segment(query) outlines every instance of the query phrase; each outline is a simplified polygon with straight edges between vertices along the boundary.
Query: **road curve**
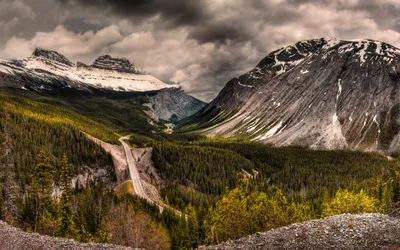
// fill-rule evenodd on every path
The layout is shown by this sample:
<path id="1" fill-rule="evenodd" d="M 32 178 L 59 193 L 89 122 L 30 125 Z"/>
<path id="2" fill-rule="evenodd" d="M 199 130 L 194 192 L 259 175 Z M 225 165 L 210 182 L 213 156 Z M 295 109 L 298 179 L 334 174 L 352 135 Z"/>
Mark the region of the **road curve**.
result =
<path id="1" fill-rule="evenodd" d="M 165 204 L 161 205 L 151 199 L 145 192 L 141 182 L 139 171 L 138 171 L 135 158 L 134 159 L 130 146 L 123 140 L 129 139 L 130 135 L 123 137 L 122 136 L 119 140 L 122 144 L 123 145 L 130 174 L 133 184 L 136 195 L 147 200 L 150 204 L 154 204 L 159 208 L 160 212 L 163 212 L 164 208 L 167 208 L 172 210 L 176 214 L 179 216 L 182 216 L 182 212 L 169 206 Z M 186 214 L 185 216 L 186 220 L 188 217 Z"/>
<path id="2" fill-rule="evenodd" d="M 148 197 L 144 190 L 140 179 L 140 175 L 136 165 L 136 162 L 132 154 L 130 146 L 123 140 L 128 139 L 129 139 L 129 136 L 126 136 L 119 139 L 119 140 L 122 144 L 124 148 L 126 156 L 127 164 L 128 165 L 130 174 L 133 184 L 136 195 L 137 195 L 142 198 L 147 200 L 150 204 L 155 204 L 155 202 Z"/>

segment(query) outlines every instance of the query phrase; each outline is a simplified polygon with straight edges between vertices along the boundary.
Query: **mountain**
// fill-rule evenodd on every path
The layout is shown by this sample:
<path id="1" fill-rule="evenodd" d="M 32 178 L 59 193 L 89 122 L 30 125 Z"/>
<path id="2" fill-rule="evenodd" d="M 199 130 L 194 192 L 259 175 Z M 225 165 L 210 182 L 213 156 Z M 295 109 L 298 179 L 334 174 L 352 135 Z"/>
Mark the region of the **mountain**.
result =
<path id="1" fill-rule="evenodd" d="M 0 71 L 2 75 L 0 86 L 17 87 L 24 89 L 32 89 L 37 91 L 52 90 L 55 86 L 82 89 L 90 92 L 93 88 L 100 89 L 118 91 L 148 91 L 159 90 L 165 88 L 179 88 L 179 86 L 166 84 L 154 77 L 137 69 L 135 65 L 131 63 L 127 59 L 113 58 L 108 55 L 101 55 L 90 67 L 80 62 L 75 64 L 70 61 L 64 56 L 54 51 L 50 51 L 36 48 L 31 57 L 22 60 L 6 61 L 0 61 Z"/>
<path id="2" fill-rule="evenodd" d="M 332 38 L 322 38 L 299 42 L 272 52 L 263 59 L 254 69 L 243 75 L 230 80 L 215 99 L 183 124 L 183 130 L 194 130 L 199 129 L 202 134 L 209 136 L 240 137 L 281 146 L 291 145 L 330 149 L 344 148 L 392 152 L 400 152 L 400 50 L 386 43 L 372 40 L 345 41 Z"/>
<path id="3" fill-rule="evenodd" d="M 161 90 L 155 95 L 149 97 L 149 100 L 158 116 L 159 119 L 167 121 L 177 121 L 196 113 L 192 111 L 198 111 L 206 105 L 205 103 L 191 96 L 186 94 L 183 89 L 179 88 L 166 88 Z"/>
<path id="4" fill-rule="evenodd" d="M 164 100 L 164 97 L 158 97 L 158 93 L 163 96 L 168 92 L 180 94 L 176 101 L 185 100 L 179 106 L 170 105 L 163 109 L 163 114 L 161 114 L 164 120 L 169 120 L 174 113 L 179 118 L 183 118 L 194 113 L 204 106 L 204 103 L 188 95 L 177 85 L 167 84 L 147 73 L 142 71 L 127 59 L 118 58 L 114 58 L 109 55 L 102 55 L 96 59 L 92 65 L 87 65 L 81 62 L 74 63 L 56 51 L 52 51 L 36 48 L 31 57 L 21 60 L 16 60 L 10 61 L 0 60 L 0 87 L 14 88 L 25 90 L 30 90 L 39 93 L 46 93 L 62 95 L 72 92 L 84 93 L 89 95 L 100 96 L 108 95 L 111 93 L 121 93 L 140 92 L 152 96 L 152 103 L 157 106 L 156 100 L 160 99 Z M 160 109 L 155 109 L 156 113 Z M 163 115 L 167 113 L 171 116 Z"/>

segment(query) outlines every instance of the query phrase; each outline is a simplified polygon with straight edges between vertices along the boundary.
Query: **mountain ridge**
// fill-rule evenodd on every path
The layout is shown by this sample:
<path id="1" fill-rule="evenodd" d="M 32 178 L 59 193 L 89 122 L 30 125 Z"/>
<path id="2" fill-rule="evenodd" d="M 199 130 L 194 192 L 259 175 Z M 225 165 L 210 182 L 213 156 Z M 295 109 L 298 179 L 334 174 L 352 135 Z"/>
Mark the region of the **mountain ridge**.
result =
<path id="1" fill-rule="evenodd" d="M 103 54 L 96 59 L 91 66 L 91 67 L 95 68 L 121 72 L 128 73 L 147 75 L 149 74 L 140 70 L 132 63 L 127 59 L 121 58 L 114 58 L 111 56 L 107 54 Z"/>
<path id="2" fill-rule="evenodd" d="M 194 113 L 204 106 L 205 103 L 189 95 L 178 85 L 168 84 L 141 70 L 127 59 L 121 58 L 115 58 L 109 55 L 105 54 L 100 55 L 90 66 L 80 62 L 74 63 L 58 52 L 44 49 L 36 48 L 30 57 L 20 60 L 7 61 L 5 60 L 0 60 L 0 87 L 33 91 L 41 94 L 62 95 L 60 96 L 70 95 L 104 97 L 116 95 L 121 96 L 127 96 L 131 93 L 141 93 L 154 107 L 167 106 L 164 109 L 156 108 L 156 112 L 160 111 L 159 115 L 161 119 L 167 121 L 181 119 Z M 166 97 L 171 97 L 172 101 L 168 101 Z M 156 100 L 163 102 L 158 104 Z"/>
<path id="3" fill-rule="evenodd" d="M 32 54 L 32 56 L 37 57 L 44 57 L 51 60 L 59 62 L 65 64 L 69 66 L 73 66 L 74 64 L 68 59 L 63 55 L 55 51 L 48 50 L 42 49 L 37 47 Z"/>
<path id="4" fill-rule="evenodd" d="M 51 89 L 53 85 L 60 85 L 64 87 L 74 88 L 90 92 L 92 88 L 116 91 L 148 91 L 159 90 L 165 88 L 181 88 L 177 85 L 167 84 L 147 73 L 141 71 L 133 64 L 129 60 L 121 58 L 114 58 L 109 55 L 100 55 L 90 67 L 80 62 L 75 64 L 70 61 L 63 55 L 55 51 L 41 49 L 37 48 L 30 57 L 21 60 L 7 61 L 4 60 L 0 61 L 0 73 L 17 76 L 25 73 L 26 78 L 38 79 L 37 81 L 43 80 L 45 81 L 35 85 L 32 81 L 16 83 L 7 85 L 6 81 L 0 82 L 1 86 L 15 87 L 23 89 L 31 88 L 37 91 L 41 89 Z"/>
<path id="5" fill-rule="evenodd" d="M 254 69 L 243 75 L 230 80 L 215 99 L 183 124 L 183 130 L 195 128 L 201 133 L 208 136 L 240 137 L 281 146 L 292 145 L 331 149 L 344 148 L 391 152 L 400 152 L 400 63 L 400 50 L 384 42 L 369 40 L 348 41 L 331 38 L 322 38 L 303 41 L 273 51 L 260 61 Z"/>

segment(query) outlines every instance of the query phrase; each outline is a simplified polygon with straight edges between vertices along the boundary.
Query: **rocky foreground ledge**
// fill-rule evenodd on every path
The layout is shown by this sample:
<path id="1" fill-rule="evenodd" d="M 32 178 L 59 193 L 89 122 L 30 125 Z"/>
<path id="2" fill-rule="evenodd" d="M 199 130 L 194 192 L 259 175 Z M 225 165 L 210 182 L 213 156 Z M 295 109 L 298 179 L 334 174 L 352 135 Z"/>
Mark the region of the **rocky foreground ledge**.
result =
<path id="1" fill-rule="evenodd" d="M 279 228 L 263 233 L 259 233 L 233 241 L 227 242 L 220 245 L 199 249 L 216 250 L 228 250 L 244 249 L 248 250 L 273 249 L 358 249 L 377 249 L 400 250 L 400 219 L 380 214 L 365 214 L 357 215 L 343 214 L 318 220 L 314 220 L 285 227 Z"/>
<path id="2" fill-rule="evenodd" d="M 56 250 L 60 249 L 77 250 L 100 250 L 104 249 L 115 250 L 129 250 L 133 248 L 124 247 L 106 244 L 91 244 L 79 243 L 75 241 L 61 238 L 57 238 L 46 236 L 41 235 L 34 233 L 26 233 L 19 229 L 13 227 L 4 222 L 0 221 L 0 249 L 9 250 Z"/>

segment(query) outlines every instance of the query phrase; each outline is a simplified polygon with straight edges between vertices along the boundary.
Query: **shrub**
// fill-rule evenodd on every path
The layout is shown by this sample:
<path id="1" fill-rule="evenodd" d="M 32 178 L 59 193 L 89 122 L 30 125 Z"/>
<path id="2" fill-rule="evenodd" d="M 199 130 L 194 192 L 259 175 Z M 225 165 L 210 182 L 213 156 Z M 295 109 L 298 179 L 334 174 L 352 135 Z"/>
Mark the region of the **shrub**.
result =
<path id="1" fill-rule="evenodd" d="M 377 200 L 367 195 L 364 190 L 359 191 L 361 192 L 355 193 L 347 190 L 343 190 L 339 189 L 336 193 L 334 198 L 329 200 L 325 201 L 323 207 L 323 216 L 330 216 L 338 214 L 347 213 L 355 214 L 362 213 L 367 213 L 378 212 L 378 205 L 377 207 L 378 202 Z"/>

